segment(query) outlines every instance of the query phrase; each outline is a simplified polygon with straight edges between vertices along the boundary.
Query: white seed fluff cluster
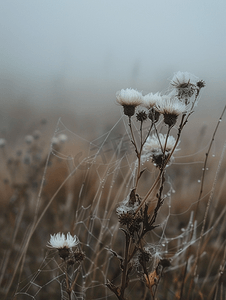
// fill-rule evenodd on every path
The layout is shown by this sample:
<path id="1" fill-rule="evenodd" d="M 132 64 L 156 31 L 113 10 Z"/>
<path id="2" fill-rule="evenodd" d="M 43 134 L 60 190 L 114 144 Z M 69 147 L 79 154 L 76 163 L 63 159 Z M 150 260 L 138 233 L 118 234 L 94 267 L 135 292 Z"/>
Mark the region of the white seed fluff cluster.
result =
<path id="1" fill-rule="evenodd" d="M 163 96 L 161 101 L 158 101 L 155 105 L 155 110 L 162 114 L 168 114 L 178 116 L 182 113 L 186 112 L 187 108 L 187 106 L 182 102 L 176 99 L 173 99 L 169 96 Z"/>
<path id="2" fill-rule="evenodd" d="M 170 82 L 171 85 L 177 88 L 180 88 L 185 87 L 189 84 L 192 85 L 196 85 L 199 79 L 194 75 L 187 72 L 185 72 L 177 71 L 179 72 L 175 73 L 171 81 Z"/>
<path id="3" fill-rule="evenodd" d="M 141 104 L 143 99 L 142 93 L 138 92 L 137 90 L 126 88 L 128 89 L 122 89 L 122 90 L 117 92 L 116 95 L 116 99 L 119 104 L 123 106 L 135 106 L 135 107 Z"/>
<path id="4" fill-rule="evenodd" d="M 142 105 L 148 109 L 150 109 L 155 106 L 155 104 L 162 101 L 162 97 L 160 93 L 158 92 L 154 94 L 152 93 L 150 93 L 144 96 L 143 97 L 143 101 Z"/>
<path id="5" fill-rule="evenodd" d="M 200 88 L 196 85 L 199 80 L 197 77 L 187 72 L 180 72 L 180 71 L 176 73 L 170 83 L 173 88 L 174 88 L 172 92 L 172 93 L 176 95 L 180 100 L 185 101 L 186 105 L 190 103 L 190 99 L 197 93 Z"/>
<path id="6" fill-rule="evenodd" d="M 118 215 L 129 213 L 133 214 L 134 213 L 135 213 L 139 206 L 139 203 L 137 202 L 136 201 L 133 205 L 129 203 L 129 197 L 127 198 L 121 203 L 120 204 L 117 208 L 116 211 Z"/>
<path id="7" fill-rule="evenodd" d="M 61 249 L 62 248 L 71 248 L 77 246 L 79 242 L 78 237 L 75 235 L 74 237 L 69 233 L 68 232 L 66 237 L 63 233 L 56 233 L 58 234 L 50 235 L 50 241 L 49 241 L 47 246 L 51 248 Z"/>
<path id="8" fill-rule="evenodd" d="M 151 117 L 155 111 L 156 112 L 164 115 L 164 123 L 170 126 L 174 126 L 176 122 L 178 116 L 183 113 L 187 113 L 197 105 L 198 100 L 198 96 L 201 88 L 205 87 L 205 82 L 194 75 L 187 72 L 180 72 L 175 73 L 173 77 L 170 81 L 170 88 L 166 94 L 163 94 L 159 92 L 155 93 L 149 93 L 143 96 L 142 93 L 134 89 L 129 88 L 120 90 L 116 94 L 116 99 L 118 103 L 124 107 L 124 114 L 131 118 L 135 113 L 135 108 L 140 105 L 144 107 L 149 110 L 149 119 L 156 122 L 156 118 Z M 165 116 L 166 114 L 171 115 L 177 118 L 174 120 L 166 119 Z M 189 106 L 190 102 L 192 104 Z M 159 116 L 157 120 L 158 122 Z"/>
<path id="9" fill-rule="evenodd" d="M 141 159 L 143 162 L 147 160 L 154 155 L 163 155 L 163 151 L 165 146 L 165 142 L 166 144 L 165 152 L 170 153 L 173 148 L 174 148 L 176 141 L 174 137 L 172 136 L 168 136 L 168 139 L 166 134 L 161 134 L 161 132 L 158 136 L 155 134 L 149 137 L 148 138 L 145 144 L 143 149 L 143 153 Z M 167 142 L 166 142 L 166 138 L 167 138 Z"/>

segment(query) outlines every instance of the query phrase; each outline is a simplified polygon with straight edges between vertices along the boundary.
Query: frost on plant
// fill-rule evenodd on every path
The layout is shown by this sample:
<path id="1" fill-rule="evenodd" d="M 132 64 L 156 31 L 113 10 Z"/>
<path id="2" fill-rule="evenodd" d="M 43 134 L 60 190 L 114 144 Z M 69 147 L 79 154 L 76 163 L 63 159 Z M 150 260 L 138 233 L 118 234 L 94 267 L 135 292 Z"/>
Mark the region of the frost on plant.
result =
<path id="1" fill-rule="evenodd" d="M 102 142 L 96 141 L 90 142 L 89 154 L 81 159 L 78 152 L 79 163 L 72 159 L 72 164 L 68 178 L 64 187 L 67 198 L 61 207 L 61 214 L 62 220 L 67 219 L 67 226 L 77 235 L 65 234 L 61 232 L 51 235 L 47 245 L 50 250 L 51 262 L 55 264 L 54 275 L 61 288 L 61 299 L 116 299 L 120 300 L 133 299 L 171 299 L 172 286 L 164 281 L 167 271 L 169 275 L 175 270 L 185 266 L 189 258 L 188 270 L 192 269 L 192 257 L 186 257 L 186 250 L 196 242 L 196 220 L 191 219 L 188 227 L 181 233 L 176 233 L 176 237 L 168 238 L 168 218 L 171 217 L 170 208 L 174 204 L 171 198 L 174 183 L 169 171 L 177 159 L 178 146 L 183 138 L 183 130 L 194 110 L 200 91 L 205 85 L 203 81 L 187 72 L 178 72 L 173 76 L 167 93 L 159 92 L 151 92 L 144 95 L 135 89 L 129 88 L 120 90 L 116 95 L 116 100 L 123 110 L 124 115 L 120 120 L 126 129 L 122 138 L 107 145 L 107 154 L 103 150 L 107 139 Z M 60 151 L 70 137 L 64 133 L 70 131 L 62 130 L 51 139 L 51 151 L 58 158 L 62 157 L 69 164 L 68 155 L 60 155 Z M 32 147 L 41 136 L 37 133 L 33 136 L 29 135 L 25 138 L 27 146 Z M 102 162 L 97 164 L 97 155 L 106 154 Z M 109 154 L 109 146 L 116 145 L 111 158 Z M 63 221 L 59 221 L 57 229 L 62 228 Z M 127 144 L 122 146 L 124 136 L 127 140 Z M 163 293 L 159 287 L 168 286 Z M 93 154 L 90 150 L 94 148 L 98 151 Z M 177 289 L 172 294 L 177 297 Z M 65 214 L 66 206 L 70 210 Z M 168 246 L 172 241 L 172 247 Z M 55 281 L 51 279 L 49 283 Z"/>
<path id="2" fill-rule="evenodd" d="M 175 73 L 171 81 L 170 82 L 171 85 L 174 89 L 175 94 L 180 100 L 184 101 L 186 105 L 189 104 L 192 97 L 193 96 L 198 94 L 201 88 L 205 87 L 205 83 L 203 80 L 199 80 L 196 76 L 187 72 L 183 72 L 179 71 Z"/>
<path id="3" fill-rule="evenodd" d="M 128 89 L 122 89 L 122 90 L 117 92 L 116 95 L 116 99 L 119 104 L 123 106 L 124 110 L 124 114 L 130 117 L 134 115 L 135 111 L 135 108 L 142 103 L 142 93 L 138 92 L 137 90 L 126 88 Z"/>
<path id="4" fill-rule="evenodd" d="M 150 109 L 154 107 L 157 103 L 162 101 L 162 97 L 160 93 L 158 92 L 154 94 L 153 93 L 145 94 L 147 95 L 143 96 L 143 101 L 142 105 L 148 109 Z"/>
<path id="5" fill-rule="evenodd" d="M 187 111 L 185 103 L 180 102 L 180 101 L 175 98 L 168 96 L 164 96 L 161 101 L 158 101 L 155 106 L 156 111 L 163 115 L 164 117 L 164 123 L 170 127 L 174 126 L 176 123 L 178 116 L 186 112 Z"/>
<path id="6" fill-rule="evenodd" d="M 153 135 L 148 137 L 147 140 L 144 145 L 142 157 L 141 158 L 142 162 L 148 161 L 151 157 L 151 159 L 155 166 L 159 167 L 159 169 L 168 158 L 172 150 L 176 151 L 178 149 L 174 149 L 175 144 L 176 146 L 176 141 L 174 137 L 170 135 L 171 136 L 167 136 L 165 133 L 164 135 L 160 133 L 158 135 L 156 134 Z M 171 159 L 173 158 L 171 155 Z"/>
<path id="7" fill-rule="evenodd" d="M 174 152 L 178 150 L 178 146 L 184 126 L 187 124 L 190 115 L 193 111 L 201 88 L 204 87 L 204 82 L 199 80 L 194 76 L 188 73 L 177 72 L 171 82 L 171 88 L 168 94 L 150 93 L 142 97 L 140 102 L 130 102 L 133 106 L 133 113 L 129 114 L 124 112 L 129 118 L 129 129 L 132 143 L 137 159 L 135 166 L 134 181 L 134 185 L 129 196 L 118 206 L 117 211 L 119 222 L 125 235 L 124 257 L 121 257 L 113 252 L 121 263 L 121 281 L 117 286 L 112 280 L 107 282 L 108 288 L 115 294 L 118 299 L 122 300 L 126 299 L 126 291 L 132 277 L 131 273 L 136 269 L 141 276 L 143 277 L 147 287 L 150 291 L 152 299 L 156 299 L 157 288 L 163 275 L 164 269 L 169 267 L 171 263 L 164 255 L 159 255 L 159 260 L 156 261 L 157 254 L 149 249 L 157 249 L 157 247 L 145 247 L 144 237 L 151 236 L 152 232 L 159 226 L 156 222 L 166 198 L 166 189 L 165 184 L 166 168 L 172 160 Z M 142 191 L 139 187 L 142 180 L 142 175 L 145 171 L 142 167 L 143 163 L 149 161 L 150 159 L 159 172 L 154 181 L 150 185 L 148 192 L 143 195 Z M 137 136 L 136 134 L 131 120 L 135 109 L 139 104 L 147 109 L 147 113 L 141 109 L 136 115 L 137 121 L 141 123 Z M 170 132 L 176 126 L 178 120 L 177 132 L 175 136 Z M 159 126 L 161 120 L 166 126 Z M 148 124 L 147 115 L 149 119 L 149 124 Z M 188 106 L 191 101 L 192 105 Z M 144 123 L 146 126 L 144 130 Z"/>

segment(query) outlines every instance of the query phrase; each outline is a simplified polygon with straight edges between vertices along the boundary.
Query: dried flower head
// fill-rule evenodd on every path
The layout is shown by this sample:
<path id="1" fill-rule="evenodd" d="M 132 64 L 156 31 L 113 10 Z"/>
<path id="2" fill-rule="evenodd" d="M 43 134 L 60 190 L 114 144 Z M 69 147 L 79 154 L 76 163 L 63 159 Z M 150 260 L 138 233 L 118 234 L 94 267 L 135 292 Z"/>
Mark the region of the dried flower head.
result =
<path id="1" fill-rule="evenodd" d="M 146 94 L 148 95 L 143 96 L 143 101 L 142 105 L 148 109 L 149 109 L 153 108 L 155 104 L 162 100 L 162 97 L 160 93 L 158 92 L 154 94 L 152 93 Z"/>
<path id="2" fill-rule="evenodd" d="M 186 112 L 187 108 L 186 104 L 176 99 L 169 96 L 163 96 L 162 100 L 155 104 L 155 108 L 159 113 L 163 114 L 164 118 L 164 122 L 170 127 L 174 126 L 176 123 L 177 119 L 179 115 Z"/>
<path id="3" fill-rule="evenodd" d="M 116 211 L 119 216 L 123 214 L 128 214 L 126 213 L 133 215 L 136 211 L 139 206 L 139 203 L 137 202 L 133 203 L 135 204 L 131 204 L 127 201 L 129 200 L 125 200 L 117 207 Z"/>
<path id="4" fill-rule="evenodd" d="M 136 117 L 137 121 L 144 122 L 147 118 L 147 113 L 143 110 L 139 111 L 136 115 Z"/>
<path id="5" fill-rule="evenodd" d="M 74 261 L 77 262 L 81 262 L 85 259 L 85 255 L 82 251 L 78 250 L 77 249 L 74 253 Z"/>
<path id="6" fill-rule="evenodd" d="M 147 139 L 143 149 L 143 153 L 141 158 L 143 162 L 147 161 L 151 158 L 153 162 L 157 167 L 161 167 L 166 159 L 168 159 L 169 154 L 170 154 L 174 147 L 176 142 L 175 138 L 172 136 L 167 136 L 166 134 L 164 135 L 160 133 L 157 137 L 157 135 L 153 135 Z"/>
<path id="7" fill-rule="evenodd" d="M 128 212 L 123 212 L 119 214 L 118 213 L 119 223 L 122 225 L 126 226 L 131 235 L 133 236 L 135 232 L 139 231 L 140 229 L 141 223 L 143 220 L 142 216 L 139 214 L 136 215 L 134 211 L 134 213 Z"/>
<path id="8" fill-rule="evenodd" d="M 140 202 L 140 200 L 139 195 L 135 194 L 135 190 L 133 189 L 130 194 L 120 205 L 116 210 L 118 215 L 119 221 L 121 225 L 125 225 L 129 231 L 132 236 L 135 232 L 139 231 L 140 227 L 140 224 L 142 220 L 142 216 L 140 214 L 136 214 L 136 212 L 139 206 Z"/>
<path id="9" fill-rule="evenodd" d="M 69 233 L 68 232 L 66 237 L 63 233 L 56 233 L 58 234 L 50 235 L 50 240 L 48 243 L 48 247 L 53 248 L 59 249 L 64 248 L 71 248 L 77 246 L 79 242 L 78 237 L 75 235 L 74 237 Z"/>
<path id="10" fill-rule="evenodd" d="M 127 88 L 128 89 L 122 89 L 122 90 L 117 92 L 116 95 L 116 99 L 119 104 L 123 106 L 124 110 L 124 114 L 130 117 L 134 115 L 135 111 L 135 107 L 136 107 L 142 103 L 143 99 L 143 97 L 141 93 L 136 90 Z"/>
<path id="11" fill-rule="evenodd" d="M 173 148 L 175 145 L 176 141 L 174 137 L 172 136 L 168 136 L 165 134 L 161 134 L 161 132 L 158 136 L 156 135 L 152 135 L 150 138 L 149 136 L 144 146 L 144 152 L 152 152 L 150 153 L 162 152 L 164 147 L 166 152 L 170 152 Z M 166 138 L 167 138 L 167 142 L 166 143 Z M 166 147 L 165 145 L 166 144 Z"/>
<path id="12" fill-rule="evenodd" d="M 139 206 L 140 202 L 140 200 L 139 195 L 135 193 L 135 189 L 132 189 L 130 193 L 120 204 L 116 210 L 116 211 L 119 216 L 123 214 L 128 214 L 126 213 L 133 215 L 136 211 Z"/>
<path id="13" fill-rule="evenodd" d="M 150 120 L 154 123 L 158 122 L 160 115 L 160 113 L 153 108 L 152 107 L 149 111 L 149 112 L 148 116 Z"/>
<path id="14" fill-rule="evenodd" d="M 150 252 L 145 250 L 146 249 L 140 249 L 139 248 L 140 252 L 138 256 L 139 263 L 142 265 L 146 265 L 144 264 L 148 262 L 151 260 L 152 256 Z"/>
<path id="15" fill-rule="evenodd" d="M 118 215 L 119 221 L 121 225 L 128 225 L 128 226 L 133 222 L 133 218 L 134 218 L 132 213 L 129 212 L 125 213 L 127 212 L 123 212 L 119 214 L 118 212 Z"/>
<path id="16" fill-rule="evenodd" d="M 192 97 L 197 90 L 197 86 L 198 78 L 192 74 L 191 74 L 187 72 L 182 72 L 180 71 L 175 74 L 174 75 L 170 83 L 177 91 L 177 97 L 180 99 L 184 99 L 186 104 L 190 103 L 188 99 Z"/>
<path id="17" fill-rule="evenodd" d="M 71 248 L 74 247 L 78 245 L 79 241 L 76 235 L 74 237 L 69 233 L 68 232 L 66 237 L 63 233 L 56 233 L 58 234 L 50 235 L 50 240 L 47 245 L 48 247 L 57 249 L 60 257 L 65 260 L 70 258 Z"/>
<path id="18" fill-rule="evenodd" d="M 205 87 L 206 84 L 204 80 L 199 80 L 197 83 L 197 87 L 200 89 L 204 87 Z"/>

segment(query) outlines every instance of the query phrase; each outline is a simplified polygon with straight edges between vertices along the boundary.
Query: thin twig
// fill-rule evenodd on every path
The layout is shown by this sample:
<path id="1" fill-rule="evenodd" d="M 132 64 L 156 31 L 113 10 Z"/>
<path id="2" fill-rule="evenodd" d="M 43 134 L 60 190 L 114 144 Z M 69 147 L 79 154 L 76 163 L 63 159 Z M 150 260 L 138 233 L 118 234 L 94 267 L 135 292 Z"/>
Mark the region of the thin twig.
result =
<path id="1" fill-rule="evenodd" d="M 217 132 L 220 124 L 221 122 L 226 109 L 226 104 L 225 106 L 218 121 L 212 136 L 212 138 L 207 151 L 205 155 L 205 160 L 203 166 L 203 170 L 202 174 L 200 190 L 198 199 L 196 207 L 194 217 L 194 219 L 195 221 L 197 216 L 199 204 L 202 196 L 203 191 L 204 183 L 206 172 L 206 168 L 210 152 L 211 149 Z"/>

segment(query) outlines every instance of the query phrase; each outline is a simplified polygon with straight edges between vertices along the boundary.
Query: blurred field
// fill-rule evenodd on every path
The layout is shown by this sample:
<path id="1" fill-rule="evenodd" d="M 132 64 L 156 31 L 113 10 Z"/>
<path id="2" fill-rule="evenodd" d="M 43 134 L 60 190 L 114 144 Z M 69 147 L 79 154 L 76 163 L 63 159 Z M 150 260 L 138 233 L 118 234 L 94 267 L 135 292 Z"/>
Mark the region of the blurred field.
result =
<path id="1" fill-rule="evenodd" d="M 125 148 L 121 148 L 122 152 L 116 154 L 112 140 L 118 143 L 125 130 L 123 119 L 118 123 L 120 116 L 119 109 L 111 99 L 95 103 L 94 98 L 81 109 L 68 102 L 42 107 L 24 102 L 14 109 L 6 100 L 1 111 L 1 137 L 6 139 L 6 145 L 0 148 L 1 165 L 0 170 L 1 213 L 0 217 L 1 231 L 1 286 L 0 293 L 2 298 L 12 299 L 14 293 L 23 290 L 23 280 L 29 283 L 30 274 L 35 274 L 46 257 L 47 250 L 46 245 L 51 234 L 58 232 L 71 232 L 78 235 L 87 257 L 83 271 L 88 270 L 92 275 L 86 282 L 86 299 L 101 299 L 107 295 L 104 286 L 107 278 L 117 278 L 117 262 L 104 247 L 111 247 L 116 251 L 121 252 L 122 233 L 118 232 L 118 223 L 115 211 L 117 204 L 125 198 L 131 188 L 128 176 L 130 162 L 134 160 L 134 155 L 129 147 L 129 155 L 125 156 Z M 219 165 L 225 141 L 225 120 L 222 121 L 209 155 L 202 196 L 197 211 L 197 224 L 195 241 L 191 243 L 180 234 L 187 230 L 192 211 L 196 211 L 201 184 L 202 170 L 206 152 L 223 107 L 207 116 L 205 110 L 198 109 L 191 118 L 184 131 L 178 152 L 172 165 L 168 168 L 167 178 L 168 188 L 174 191 L 166 200 L 159 216 L 158 222 L 167 226 L 156 230 L 156 236 L 151 237 L 153 243 L 159 243 L 158 234 L 167 241 L 167 252 L 162 251 L 168 257 L 175 256 L 172 267 L 166 273 L 160 290 L 164 290 L 157 299 L 225 299 L 226 285 L 224 272 L 225 262 L 225 198 L 226 194 L 225 179 L 226 160 L 224 155 Z M 51 265 L 56 259 L 47 264 L 48 270 L 43 270 L 37 278 L 38 285 L 44 287 L 36 294 L 35 287 L 31 284 L 24 295 L 20 294 L 13 299 L 60 299 L 59 285 L 61 281 L 49 285 L 45 283 L 51 281 Z M 211 229 L 202 239 L 198 269 L 199 275 L 194 288 L 195 298 L 180 298 L 181 285 L 184 281 L 184 296 L 188 292 L 190 280 L 189 272 L 197 253 L 199 238 L 208 201 L 211 196 L 205 230 Z M 149 164 L 144 174 L 139 192 L 143 196 L 156 172 Z M 67 139 L 51 144 L 53 137 L 58 138 L 61 134 L 66 135 Z M 137 279 L 134 293 L 139 297 L 139 287 L 145 285 Z M 181 277 L 187 267 L 187 281 Z M 180 252 L 181 246 L 186 248 L 181 255 L 174 255 Z M 104 156 L 100 154 L 100 150 L 104 150 Z M 29 143 L 28 135 L 33 137 Z M 72 171 L 74 176 L 68 176 Z M 98 153 L 94 162 L 93 158 Z"/>
<path id="2" fill-rule="evenodd" d="M 225 166 L 226 116 L 224 116 L 215 136 L 212 147 L 208 150 L 216 125 L 225 105 L 225 57 L 224 44 L 225 2 L 203 2 L 163 1 L 123 1 L 11 1 L 2 2 L 1 9 L 0 110 L 0 299 L 27 300 L 116 300 L 134 299 L 151 300 L 226 300 L 225 266 L 226 262 L 226 205 Z M 171 165 L 161 175 L 149 160 L 142 165 L 143 172 L 134 198 L 140 203 L 155 181 L 156 186 L 145 206 L 133 214 L 131 224 L 123 224 L 115 209 L 131 195 L 139 168 L 128 128 L 128 122 L 114 96 L 118 90 L 131 87 L 140 91 L 144 94 L 171 89 L 179 79 L 167 88 L 175 70 L 192 72 L 207 84 L 201 91 L 200 102 L 184 128 L 179 147 L 181 151 L 176 151 Z M 67 233 L 78 236 L 80 243 L 74 250 L 81 254 L 83 260 L 75 262 L 75 254 L 71 249 L 69 262 L 59 257 L 59 250 L 46 247 L 51 235 L 58 232 Z M 176 88 L 184 90 L 186 98 L 195 89 L 199 94 L 203 81 L 187 90 L 192 76 Z M 164 204 L 154 220 L 154 227 L 149 227 L 161 200 Z M 134 119 L 135 136 L 139 138 L 139 123 Z M 161 120 L 157 125 L 160 133 L 167 133 Z M 178 131 L 174 127 L 171 132 L 176 138 Z M 208 156 L 207 166 L 203 171 L 204 161 Z M 145 227 L 151 230 L 143 235 Z M 73 291 L 69 293 L 68 282 Z"/>

